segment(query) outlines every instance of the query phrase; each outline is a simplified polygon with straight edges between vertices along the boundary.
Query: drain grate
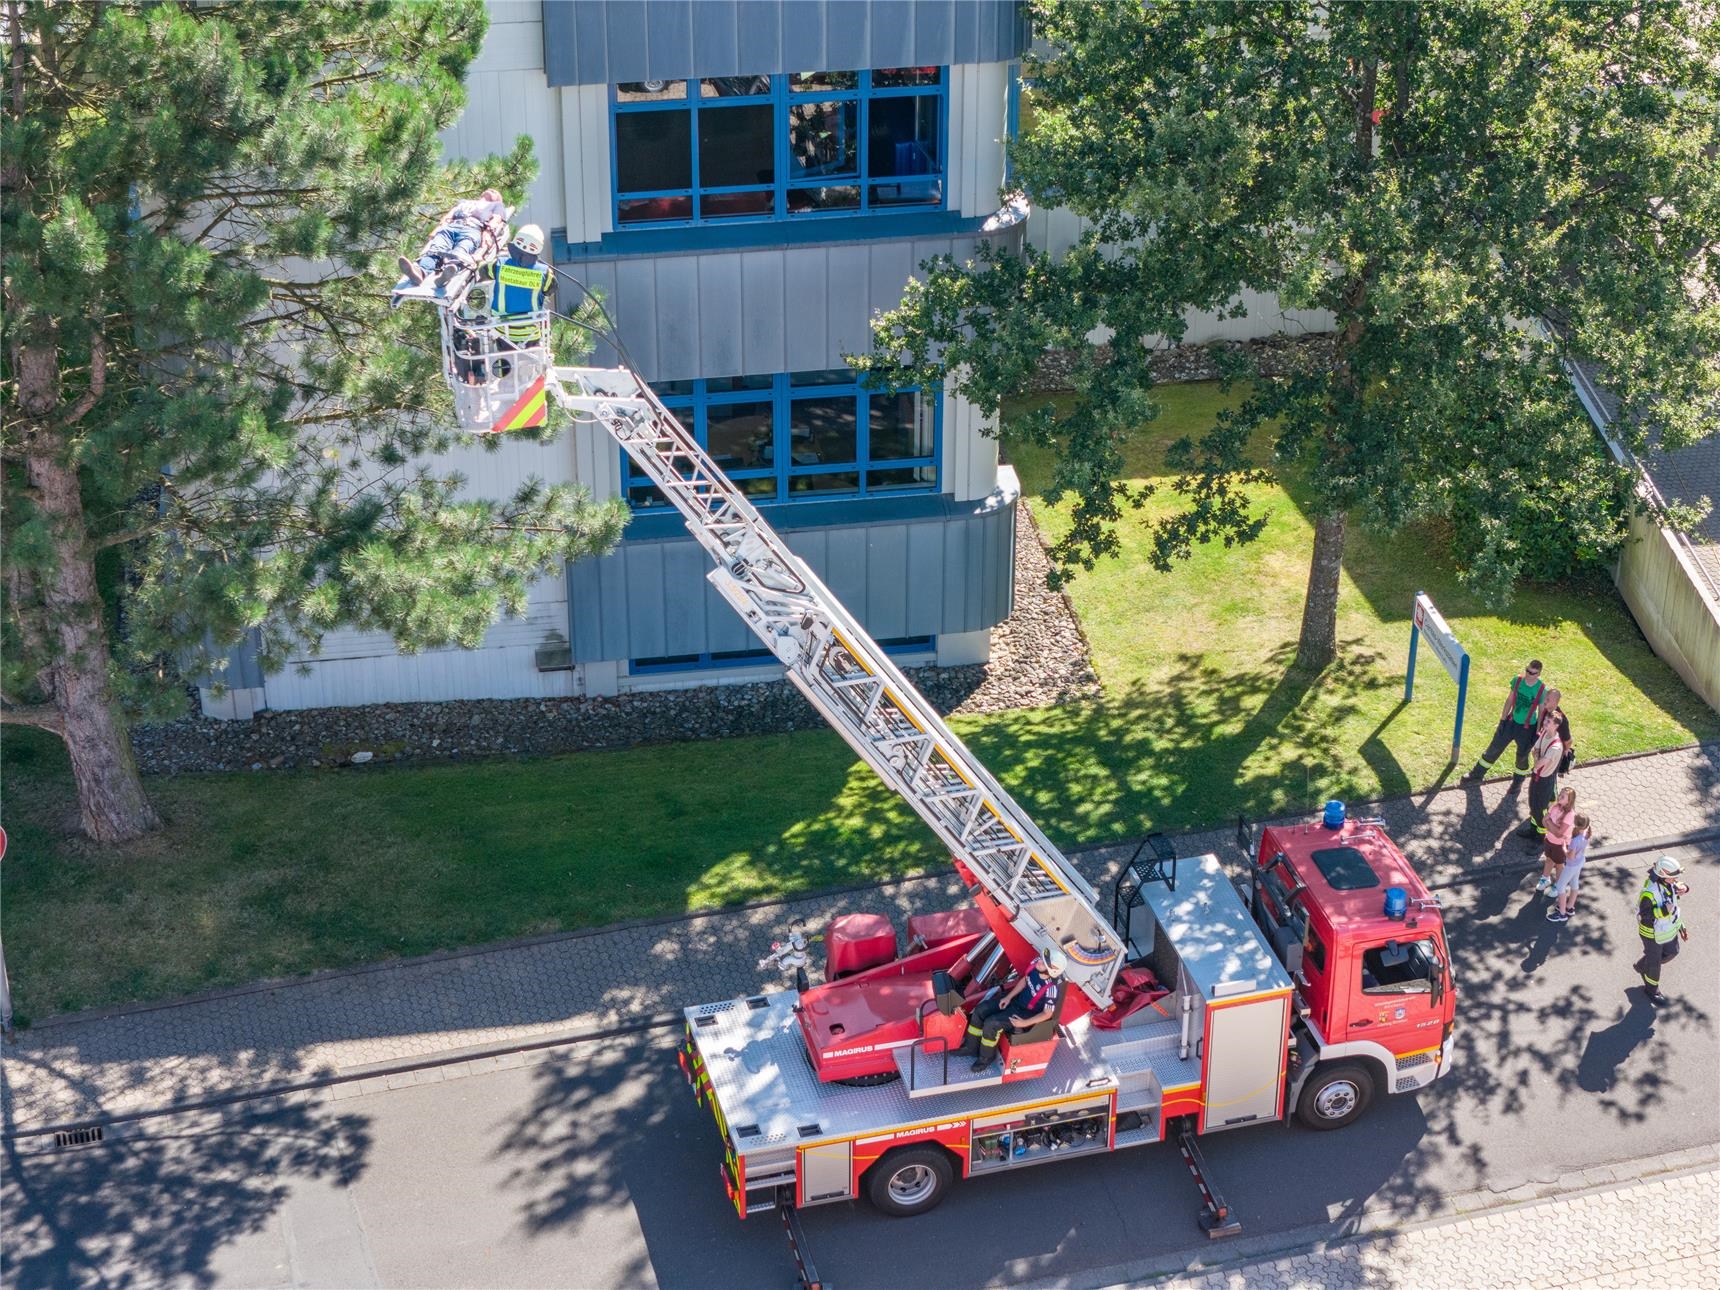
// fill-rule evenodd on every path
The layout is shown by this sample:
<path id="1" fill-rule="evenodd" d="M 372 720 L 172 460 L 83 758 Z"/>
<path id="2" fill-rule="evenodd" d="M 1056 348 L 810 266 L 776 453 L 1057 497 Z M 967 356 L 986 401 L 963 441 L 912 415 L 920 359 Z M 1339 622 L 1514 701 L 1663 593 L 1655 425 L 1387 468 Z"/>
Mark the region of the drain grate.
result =
<path id="1" fill-rule="evenodd" d="M 56 1131 L 54 1138 L 57 1147 L 74 1147 L 103 1142 L 104 1132 L 101 1125 L 77 1129 Z"/>

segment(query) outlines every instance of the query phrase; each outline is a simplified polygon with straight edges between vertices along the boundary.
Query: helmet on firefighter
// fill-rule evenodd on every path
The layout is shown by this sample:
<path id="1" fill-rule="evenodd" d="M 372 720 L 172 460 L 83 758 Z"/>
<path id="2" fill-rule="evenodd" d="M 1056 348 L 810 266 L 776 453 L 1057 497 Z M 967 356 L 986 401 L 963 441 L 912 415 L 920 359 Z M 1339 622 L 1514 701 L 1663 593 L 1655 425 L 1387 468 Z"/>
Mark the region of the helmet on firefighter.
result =
<path id="1" fill-rule="evenodd" d="M 544 233 L 540 226 L 533 224 L 525 224 L 516 231 L 511 244 L 527 254 L 535 256 L 542 253 L 544 242 Z"/>
<path id="2" fill-rule="evenodd" d="M 1654 862 L 1651 872 L 1656 876 L 1668 880 L 1676 878 L 1683 872 L 1682 864 L 1675 858 L 1669 855 L 1663 854 Z"/>
<path id="3" fill-rule="evenodd" d="M 1067 958 L 1063 951 L 1055 946 L 1047 947 L 1040 957 L 1040 961 L 1046 970 L 1054 975 L 1061 975 L 1065 972 L 1067 965 Z"/>

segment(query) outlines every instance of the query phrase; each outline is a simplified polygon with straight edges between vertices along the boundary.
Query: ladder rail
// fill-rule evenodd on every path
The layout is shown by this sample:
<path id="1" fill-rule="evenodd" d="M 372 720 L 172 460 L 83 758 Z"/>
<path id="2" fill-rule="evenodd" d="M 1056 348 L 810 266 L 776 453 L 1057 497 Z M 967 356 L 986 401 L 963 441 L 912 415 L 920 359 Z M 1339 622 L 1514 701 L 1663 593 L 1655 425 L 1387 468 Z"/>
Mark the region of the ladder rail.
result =
<path id="1" fill-rule="evenodd" d="M 1124 956 L 1122 939 L 1099 912 L 1097 894 L 838 599 L 791 549 L 642 380 L 626 369 L 556 368 L 548 389 L 561 405 L 604 428 L 687 521 L 688 530 L 714 560 L 710 582 L 784 663 L 789 679 L 860 756 L 903 798 L 982 885 L 1036 951 L 1057 944 L 1069 952 L 1068 977 L 1101 1008 L 1110 1004 L 1110 989 Z"/>

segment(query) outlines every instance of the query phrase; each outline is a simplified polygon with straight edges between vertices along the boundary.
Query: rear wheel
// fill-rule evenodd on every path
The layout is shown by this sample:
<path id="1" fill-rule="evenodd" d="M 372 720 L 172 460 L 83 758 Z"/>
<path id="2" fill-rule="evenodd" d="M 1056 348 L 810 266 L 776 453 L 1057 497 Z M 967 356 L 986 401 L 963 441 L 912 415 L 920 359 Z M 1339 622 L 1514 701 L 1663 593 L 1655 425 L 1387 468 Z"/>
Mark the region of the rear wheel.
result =
<path id="1" fill-rule="evenodd" d="M 1375 1093 L 1375 1079 L 1365 1066 L 1355 1063 L 1340 1062 L 1316 1069 L 1303 1087 L 1298 1100 L 1297 1115 L 1302 1124 L 1313 1130 L 1330 1130 L 1344 1127 L 1360 1118 L 1370 1105 Z"/>
<path id="2" fill-rule="evenodd" d="M 897 1149 L 887 1154 L 868 1172 L 866 1182 L 868 1198 L 877 1209 L 894 1216 L 914 1216 L 934 1209 L 944 1198 L 954 1183 L 954 1170 L 949 1157 L 941 1148 L 930 1146 L 915 1146 Z"/>

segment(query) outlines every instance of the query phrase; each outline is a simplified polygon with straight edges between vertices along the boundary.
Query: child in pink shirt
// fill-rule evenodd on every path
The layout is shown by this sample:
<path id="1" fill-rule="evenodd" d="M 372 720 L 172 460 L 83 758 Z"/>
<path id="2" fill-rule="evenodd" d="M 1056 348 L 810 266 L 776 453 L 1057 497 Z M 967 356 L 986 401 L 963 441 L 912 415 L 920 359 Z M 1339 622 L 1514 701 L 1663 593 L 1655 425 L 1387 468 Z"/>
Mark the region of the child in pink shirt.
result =
<path id="1" fill-rule="evenodd" d="M 1579 880 L 1592 832 L 1589 817 L 1585 814 L 1576 814 L 1573 823 L 1573 833 L 1567 848 L 1567 856 L 1554 889 L 1555 905 L 1547 914 L 1548 921 L 1558 923 L 1568 921 L 1573 915 Z"/>
<path id="2" fill-rule="evenodd" d="M 1547 807 L 1544 820 L 1545 836 L 1542 854 L 1542 873 L 1536 885 L 1536 893 L 1549 891 L 1560 874 L 1567 858 L 1567 850 L 1573 835 L 1576 817 L 1574 788 L 1567 787 L 1560 792 L 1556 800 Z"/>

